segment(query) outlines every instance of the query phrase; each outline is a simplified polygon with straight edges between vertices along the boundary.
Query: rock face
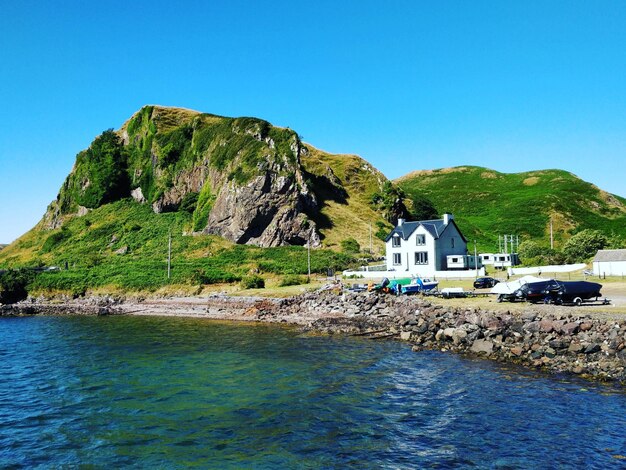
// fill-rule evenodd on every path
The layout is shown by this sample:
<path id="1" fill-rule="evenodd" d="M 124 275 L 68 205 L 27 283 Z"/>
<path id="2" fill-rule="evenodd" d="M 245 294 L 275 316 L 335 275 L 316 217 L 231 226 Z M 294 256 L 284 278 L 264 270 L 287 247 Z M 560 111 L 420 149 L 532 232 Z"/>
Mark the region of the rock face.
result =
<path id="1" fill-rule="evenodd" d="M 149 106 L 141 109 L 117 132 L 107 131 L 93 141 L 90 147 L 77 155 L 76 163 L 61 189 L 58 198 L 50 206 L 43 220 L 43 227 L 50 229 L 61 227 L 65 217 L 84 215 L 89 210 L 125 197 L 132 197 L 137 203 L 150 204 L 156 213 L 184 210 L 193 214 L 192 232 L 219 235 L 237 243 L 268 247 L 286 245 L 320 245 L 320 237 L 313 217 L 319 209 L 317 200 L 307 181 L 300 157 L 307 149 L 293 130 L 274 127 L 262 120 L 253 118 L 226 118 L 183 109 Z"/>
<path id="2" fill-rule="evenodd" d="M 244 187 L 229 185 L 223 187 L 216 200 L 209 217 L 205 233 L 220 235 L 237 243 L 258 245 L 267 247 L 285 245 L 304 245 L 310 241 L 312 247 L 321 244 L 314 224 L 306 215 L 306 210 L 315 210 L 315 199 L 307 197 L 297 189 L 296 181 L 289 177 L 268 172 L 255 178 Z"/>

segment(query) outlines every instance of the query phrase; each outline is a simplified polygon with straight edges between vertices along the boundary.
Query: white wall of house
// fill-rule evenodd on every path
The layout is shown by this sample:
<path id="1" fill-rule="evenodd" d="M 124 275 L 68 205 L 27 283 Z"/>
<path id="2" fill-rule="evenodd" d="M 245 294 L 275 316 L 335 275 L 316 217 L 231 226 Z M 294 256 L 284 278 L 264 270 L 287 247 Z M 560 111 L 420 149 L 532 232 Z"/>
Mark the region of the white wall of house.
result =
<path id="1" fill-rule="evenodd" d="M 391 272 L 398 272 L 404 275 L 418 275 L 422 277 L 433 277 L 437 271 L 447 271 L 447 255 L 465 255 L 467 251 L 467 246 L 455 224 L 451 223 L 452 217 L 446 214 L 444 220 L 449 223 L 437 239 L 422 225 L 418 226 L 405 241 L 399 234 L 394 234 L 386 243 L 386 258 L 387 270 Z M 405 223 L 400 219 L 399 224 Z"/>
<path id="2" fill-rule="evenodd" d="M 417 274 L 425 276 L 431 276 L 436 270 L 433 260 L 435 259 L 435 239 L 423 226 L 419 226 L 406 240 L 399 236 L 394 236 L 387 242 L 386 251 L 386 255 L 387 270 L 392 271 L 403 272 L 407 274 Z M 420 264 L 415 264 L 417 259 Z M 426 264 L 422 264 L 425 259 Z"/>
<path id="3" fill-rule="evenodd" d="M 593 261 L 593 274 L 597 276 L 601 276 L 605 275 L 610 276 L 622 276 L 626 275 L 626 261 L 605 261 L 601 262 L 597 261 Z"/>
<path id="4" fill-rule="evenodd" d="M 398 271 L 375 271 L 353 270 L 347 270 L 342 273 L 345 277 L 354 276 L 358 278 L 369 279 L 379 281 L 386 276 L 389 280 L 405 278 L 409 277 L 409 273 Z M 476 270 L 453 270 L 451 271 L 436 271 L 428 275 L 420 275 L 421 278 L 434 279 L 432 280 L 451 279 L 455 280 L 468 279 L 472 279 L 476 277 Z M 480 268 L 478 271 L 478 276 L 484 276 L 485 272 L 484 268 Z"/>

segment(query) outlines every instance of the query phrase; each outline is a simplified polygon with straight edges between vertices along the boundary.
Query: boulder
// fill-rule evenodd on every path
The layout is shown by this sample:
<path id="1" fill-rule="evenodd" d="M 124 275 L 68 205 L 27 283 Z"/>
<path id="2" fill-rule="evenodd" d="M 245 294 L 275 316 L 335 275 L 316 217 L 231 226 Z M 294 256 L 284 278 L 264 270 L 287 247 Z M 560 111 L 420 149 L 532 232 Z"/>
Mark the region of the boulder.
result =
<path id="1" fill-rule="evenodd" d="M 560 327 L 560 332 L 564 335 L 570 336 L 575 334 L 578 330 L 579 326 L 577 322 L 570 322 L 566 323 Z"/>
<path id="2" fill-rule="evenodd" d="M 478 339 L 473 342 L 470 350 L 475 353 L 480 354 L 484 354 L 489 355 L 493 352 L 494 344 L 492 341 L 482 339 Z"/>

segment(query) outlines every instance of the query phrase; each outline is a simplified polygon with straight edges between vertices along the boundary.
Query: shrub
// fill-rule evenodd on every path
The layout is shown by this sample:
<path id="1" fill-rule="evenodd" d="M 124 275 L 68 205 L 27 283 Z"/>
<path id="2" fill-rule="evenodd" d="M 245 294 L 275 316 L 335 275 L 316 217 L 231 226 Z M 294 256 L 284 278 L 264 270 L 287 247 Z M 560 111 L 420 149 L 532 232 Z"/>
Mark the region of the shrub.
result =
<path id="1" fill-rule="evenodd" d="M 565 244 L 563 248 L 563 252 L 568 262 L 585 262 L 594 255 L 599 250 L 604 248 L 608 242 L 607 237 L 601 232 L 596 230 L 586 229 L 572 236 Z"/>
<path id="2" fill-rule="evenodd" d="M 245 276 L 241 281 L 241 287 L 244 289 L 257 289 L 265 287 L 265 282 L 263 278 L 257 275 Z"/>
<path id="3" fill-rule="evenodd" d="M 291 275 L 285 275 L 279 284 L 279 287 L 283 287 L 290 286 L 306 284 L 307 282 L 306 278 L 301 276 Z"/>
<path id="4" fill-rule="evenodd" d="M 210 284 L 225 283 L 238 281 L 242 278 L 231 273 L 220 270 L 212 269 L 197 269 L 191 274 L 190 279 L 193 284 Z"/>
<path id="5" fill-rule="evenodd" d="M 359 252 L 361 248 L 358 242 L 353 238 L 349 238 L 342 241 L 341 242 L 341 247 L 343 252 L 348 253 L 357 253 Z"/>
<path id="6" fill-rule="evenodd" d="M 197 205 L 199 193 L 197 192 L 192 192 L 186 194 L 183 198 L 178 209 L 181 212 L 186 212 L 192 214 L 195 210 Z"/>
<path id="7" fill-rule="evenodd" d="M 27 298 L 28 294 L 28 285 L 35 277 L 34 271 L 28 270 L 10 270 L 0 275 L 0 303 L 6 303 L 4 304 L 14 303 Z"/>
<path id="8" fill-rule="evenodd" d="M 46 238 L 46 240 L 42 246 L 41 251 L 43 253 L 50 253 L 53 249 L 70 235 L 66 230 L 62 229 L 61 231 L 53 233 Z"/>

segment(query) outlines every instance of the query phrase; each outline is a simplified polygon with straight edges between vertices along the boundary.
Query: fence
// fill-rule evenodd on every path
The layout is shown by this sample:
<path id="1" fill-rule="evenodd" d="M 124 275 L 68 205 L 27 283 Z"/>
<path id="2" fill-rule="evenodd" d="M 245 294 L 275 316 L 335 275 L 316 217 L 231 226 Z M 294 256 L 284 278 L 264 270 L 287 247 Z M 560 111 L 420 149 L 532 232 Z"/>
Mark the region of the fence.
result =
<path id="1" fill-rule="evenodd" d="M 552 265 L 532 267 L 518 268 L 508 268 L 509 275 L 523 275 L 549 273 L 567 273 L 582 270 L 586 268 L 586 264 L 582 263 L 577 264 L 559 265 Z"/>
<path id="2" fill-rule="evenodd" d="M 344 277 L 354 277 L 368 279 L 381 279 L 385 277 L 391 279 L 407 278 L 412 276 L 412 274 L 404 271 L 390 271 L 356 270 L 347 270 L 342 273 Z M 472 279 L 476 277 L 476 270 L 457 271 L 437 271 L 433 274 L 423 275 L 419 276 L 425 279 L 450 279 L 455 280 L 468 279 Z M 478 276 L 485 276 L 484 268 L 480 268 L 478 271 Z"/>

